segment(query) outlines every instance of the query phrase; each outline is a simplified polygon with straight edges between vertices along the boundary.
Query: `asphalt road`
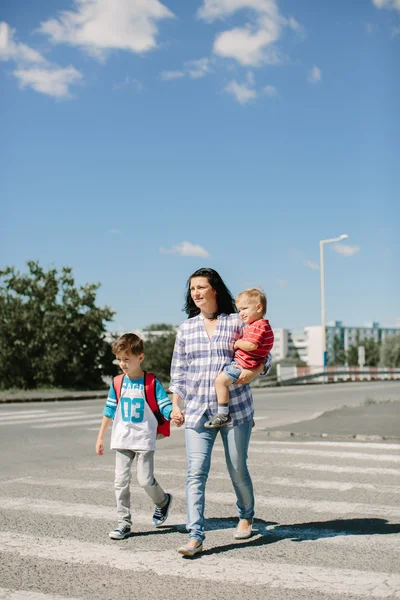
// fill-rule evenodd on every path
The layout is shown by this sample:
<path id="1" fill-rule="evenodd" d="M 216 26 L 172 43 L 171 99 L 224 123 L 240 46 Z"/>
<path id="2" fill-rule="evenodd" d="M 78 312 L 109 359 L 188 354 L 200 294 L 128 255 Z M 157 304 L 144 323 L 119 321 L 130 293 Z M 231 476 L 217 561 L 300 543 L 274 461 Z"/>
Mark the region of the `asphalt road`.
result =
<path id="1" fill-rule="evenodd" d="M 175 550 L 184 540 L 186 463 L 183 430 L 172 429 L 171 439 L 159 441 L 155 467 L 159 482 L 175 496 L 167 525 L 156 531 L 151 524 L 152 505 L 132 477 L 132 496 L 134 536 L 119 543 L 108 539 L 108 532 L 115 527 L 113 484 L 114 453 L 108 449 L 102 458 L 95 455 L 94 449 L 103 401 L 67 402 L 0 406 L 0 600 L 141 599 L 190 597 L 241 600 L 350 600 L 372 598 L 400 598 L 400 468 L 400 443 L 268 438 L 264 426 L 276 427 L 310 419 L 313 415 L 345 405 L 358 406 L 367 400 L 383 401 L 400 399 L 400 383 L 376 383 L 255 391 L 256 423 L 248 456 L 256 493 L 256 517 L 253 538 L 238 543 L 231 538 L 236 522 L 234 496 L 227 476 L 220 439 L 216 442 L 206 498 L 208 528 L 204 554 L 192 560 L 182 558 Z"/>

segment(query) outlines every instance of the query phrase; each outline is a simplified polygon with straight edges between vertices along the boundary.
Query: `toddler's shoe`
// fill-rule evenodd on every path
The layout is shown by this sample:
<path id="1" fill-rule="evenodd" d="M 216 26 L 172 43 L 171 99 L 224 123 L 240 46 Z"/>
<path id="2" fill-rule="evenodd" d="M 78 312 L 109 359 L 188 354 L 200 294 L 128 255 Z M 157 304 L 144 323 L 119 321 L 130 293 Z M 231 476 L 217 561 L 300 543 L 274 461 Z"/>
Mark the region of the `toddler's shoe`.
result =
<path id="1" fill-rule="evenodd" d="M 210 420 L 203 425 L 207 428 L 218 428 L 230 422 L 232 420 L 231 419 L 230 415 L 224 416 L 218 413 L 214 415 L 213 415 Z"/>
<path id="2" fill-rule="evenodd" d="M 131 527 L 128 525 L 120 525 L 114 530 L 109 533 L 109 537 L 112 539 L 119 540 L 125 539 L 125 538 L 130 536 L 131 534 Z"/>
<path id="3" fill-rule="evenodd" d="M 164 507 L 160 508 L 156 506 L 154 512 L 153 517 L 152 519 L 155 526 L 158 527 L 164 523 L 168 517 L 168 515 L 172 502 L 172 495 L 170 494 L 165 494 L 169 497 L 168 498 L 167 502 Z"/>

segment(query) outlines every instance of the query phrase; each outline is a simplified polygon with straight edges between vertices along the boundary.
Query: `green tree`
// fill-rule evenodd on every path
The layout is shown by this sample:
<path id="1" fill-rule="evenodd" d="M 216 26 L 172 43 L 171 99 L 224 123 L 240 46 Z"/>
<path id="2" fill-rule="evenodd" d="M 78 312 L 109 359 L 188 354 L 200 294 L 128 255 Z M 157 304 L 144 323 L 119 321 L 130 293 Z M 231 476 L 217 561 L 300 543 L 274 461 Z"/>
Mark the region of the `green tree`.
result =
<path id="1" fill-rule="evenodd" d="M 358 366 L 358 346 L 353 345 L 348 348 L 348 349 L 346 353 L 346 361 L 349 366 Z"/>
<path id="2" fill-rule="evenodd" d="M 144 328 L 144 331 L 150 332 L 157 331 L 174 331 L 174 333 L 176 329 L 175 326 L 168 324 L 160 323 L 157 323 L 149 325 L 148 326 Z"/>
<path id="3" fill-rule="evenodd" d="M 349 348 L 346 354 L 347 360 L 349 366 L 359 366 L 358 349 L 359 346 L 364 346 L 365 350 L 365 366 L 376 366 L 379 364 L 380 354 L 380 344 L 373 339 L 366 339 L 364 340 L 359 340 L 358 345 L 354 345 Z"/>
<path id="4" fill-rule="evenodd" d="M 368 366 L 374 367 L 378 366 L 380 359 L 380 344 L 373 339 L 367 339 L 362 342 L 365 348 L 365 365 Z"/>
<path id="5" fill-rule="evenodd" d="M 99 308 L 96 304 L 96 295 L 99 285 L 90 283 L 77 288 L 70 267 L 63 267 L 59 274 L 56 269 L 45 270 L 35 261 L 27 261 L 28 273 L 22 274 L 10 266 L 0 271 L 0 388 L 12 388 L 61 387 L 79 389 L 91 389 L 103 387 L 103 375 L 114 375 L 116 371 L 110 346 L 105 340 L 105 323 L 111 321 L 114 313 L 109 307 Z"/>
<path id="6" fill-rule="evenodd" d="M 380 359 L 380 365 L 388 367 L 400 367 L 400 334 L 398 334 L 393 336 L 387 337 L 383 343 L 381 348 Z"/>
<path id="7" fill-rule="evenodd" d="M 345 364 L 345 357 L 346 359 L 345 353 L 340 337 L 335 334 L 333 342 L 333 349 L 332 356 L 328 363 L 330 366 L 343 365 Z"/>
<path id="8" fill-rule="evenodd" d="M 176 335 L 175 329 L 172 325 L 167 327 L 171 329 L 171 333 L 167 333 L 159 336 L 152 335 L 144 342 L 145 356 L 143 363 L 143 369 L 147 371 L 152 372 L 164 383 L 167 384 L 170 380 L 170 370 L 172 357 Z M 151 329 L 155 331 L 159 329 Z"/>

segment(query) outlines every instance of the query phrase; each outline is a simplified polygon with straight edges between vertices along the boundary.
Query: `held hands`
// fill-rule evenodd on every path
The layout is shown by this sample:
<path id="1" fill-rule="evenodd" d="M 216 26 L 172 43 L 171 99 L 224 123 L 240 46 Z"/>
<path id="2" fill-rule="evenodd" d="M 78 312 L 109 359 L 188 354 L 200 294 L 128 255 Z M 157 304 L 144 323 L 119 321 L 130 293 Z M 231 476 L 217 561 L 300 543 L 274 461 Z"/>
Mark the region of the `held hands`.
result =
<path id="1" fill-rule="evenodd" d="M 96 454 L 100 455 L 100 456 L 104 454 L 104 444 L 103 439 L 99 438 L 98 438 L 96 442 Z"/>
<path id="2" fill-rule="evenodd" d="M 184 411 L 181 411 L 178 407 L 174 407 L 172 411 L 170 416 L 171 420 L 175 425 L 175 426 L 180 427 L 184 422 Z"/>

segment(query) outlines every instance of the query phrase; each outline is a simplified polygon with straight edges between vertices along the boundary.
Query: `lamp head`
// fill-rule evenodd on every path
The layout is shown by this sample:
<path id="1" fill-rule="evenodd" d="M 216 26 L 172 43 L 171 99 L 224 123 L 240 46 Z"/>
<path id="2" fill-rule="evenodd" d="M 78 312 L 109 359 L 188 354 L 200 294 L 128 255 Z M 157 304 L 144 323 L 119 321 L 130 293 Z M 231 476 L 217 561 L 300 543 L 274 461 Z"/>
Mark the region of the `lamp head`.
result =
<path id="1" fill-rule="evenodd" d="M 338 238 L 341 240 L 347 239 L 349 237 L 348 234 L 343 234 Z"/>

